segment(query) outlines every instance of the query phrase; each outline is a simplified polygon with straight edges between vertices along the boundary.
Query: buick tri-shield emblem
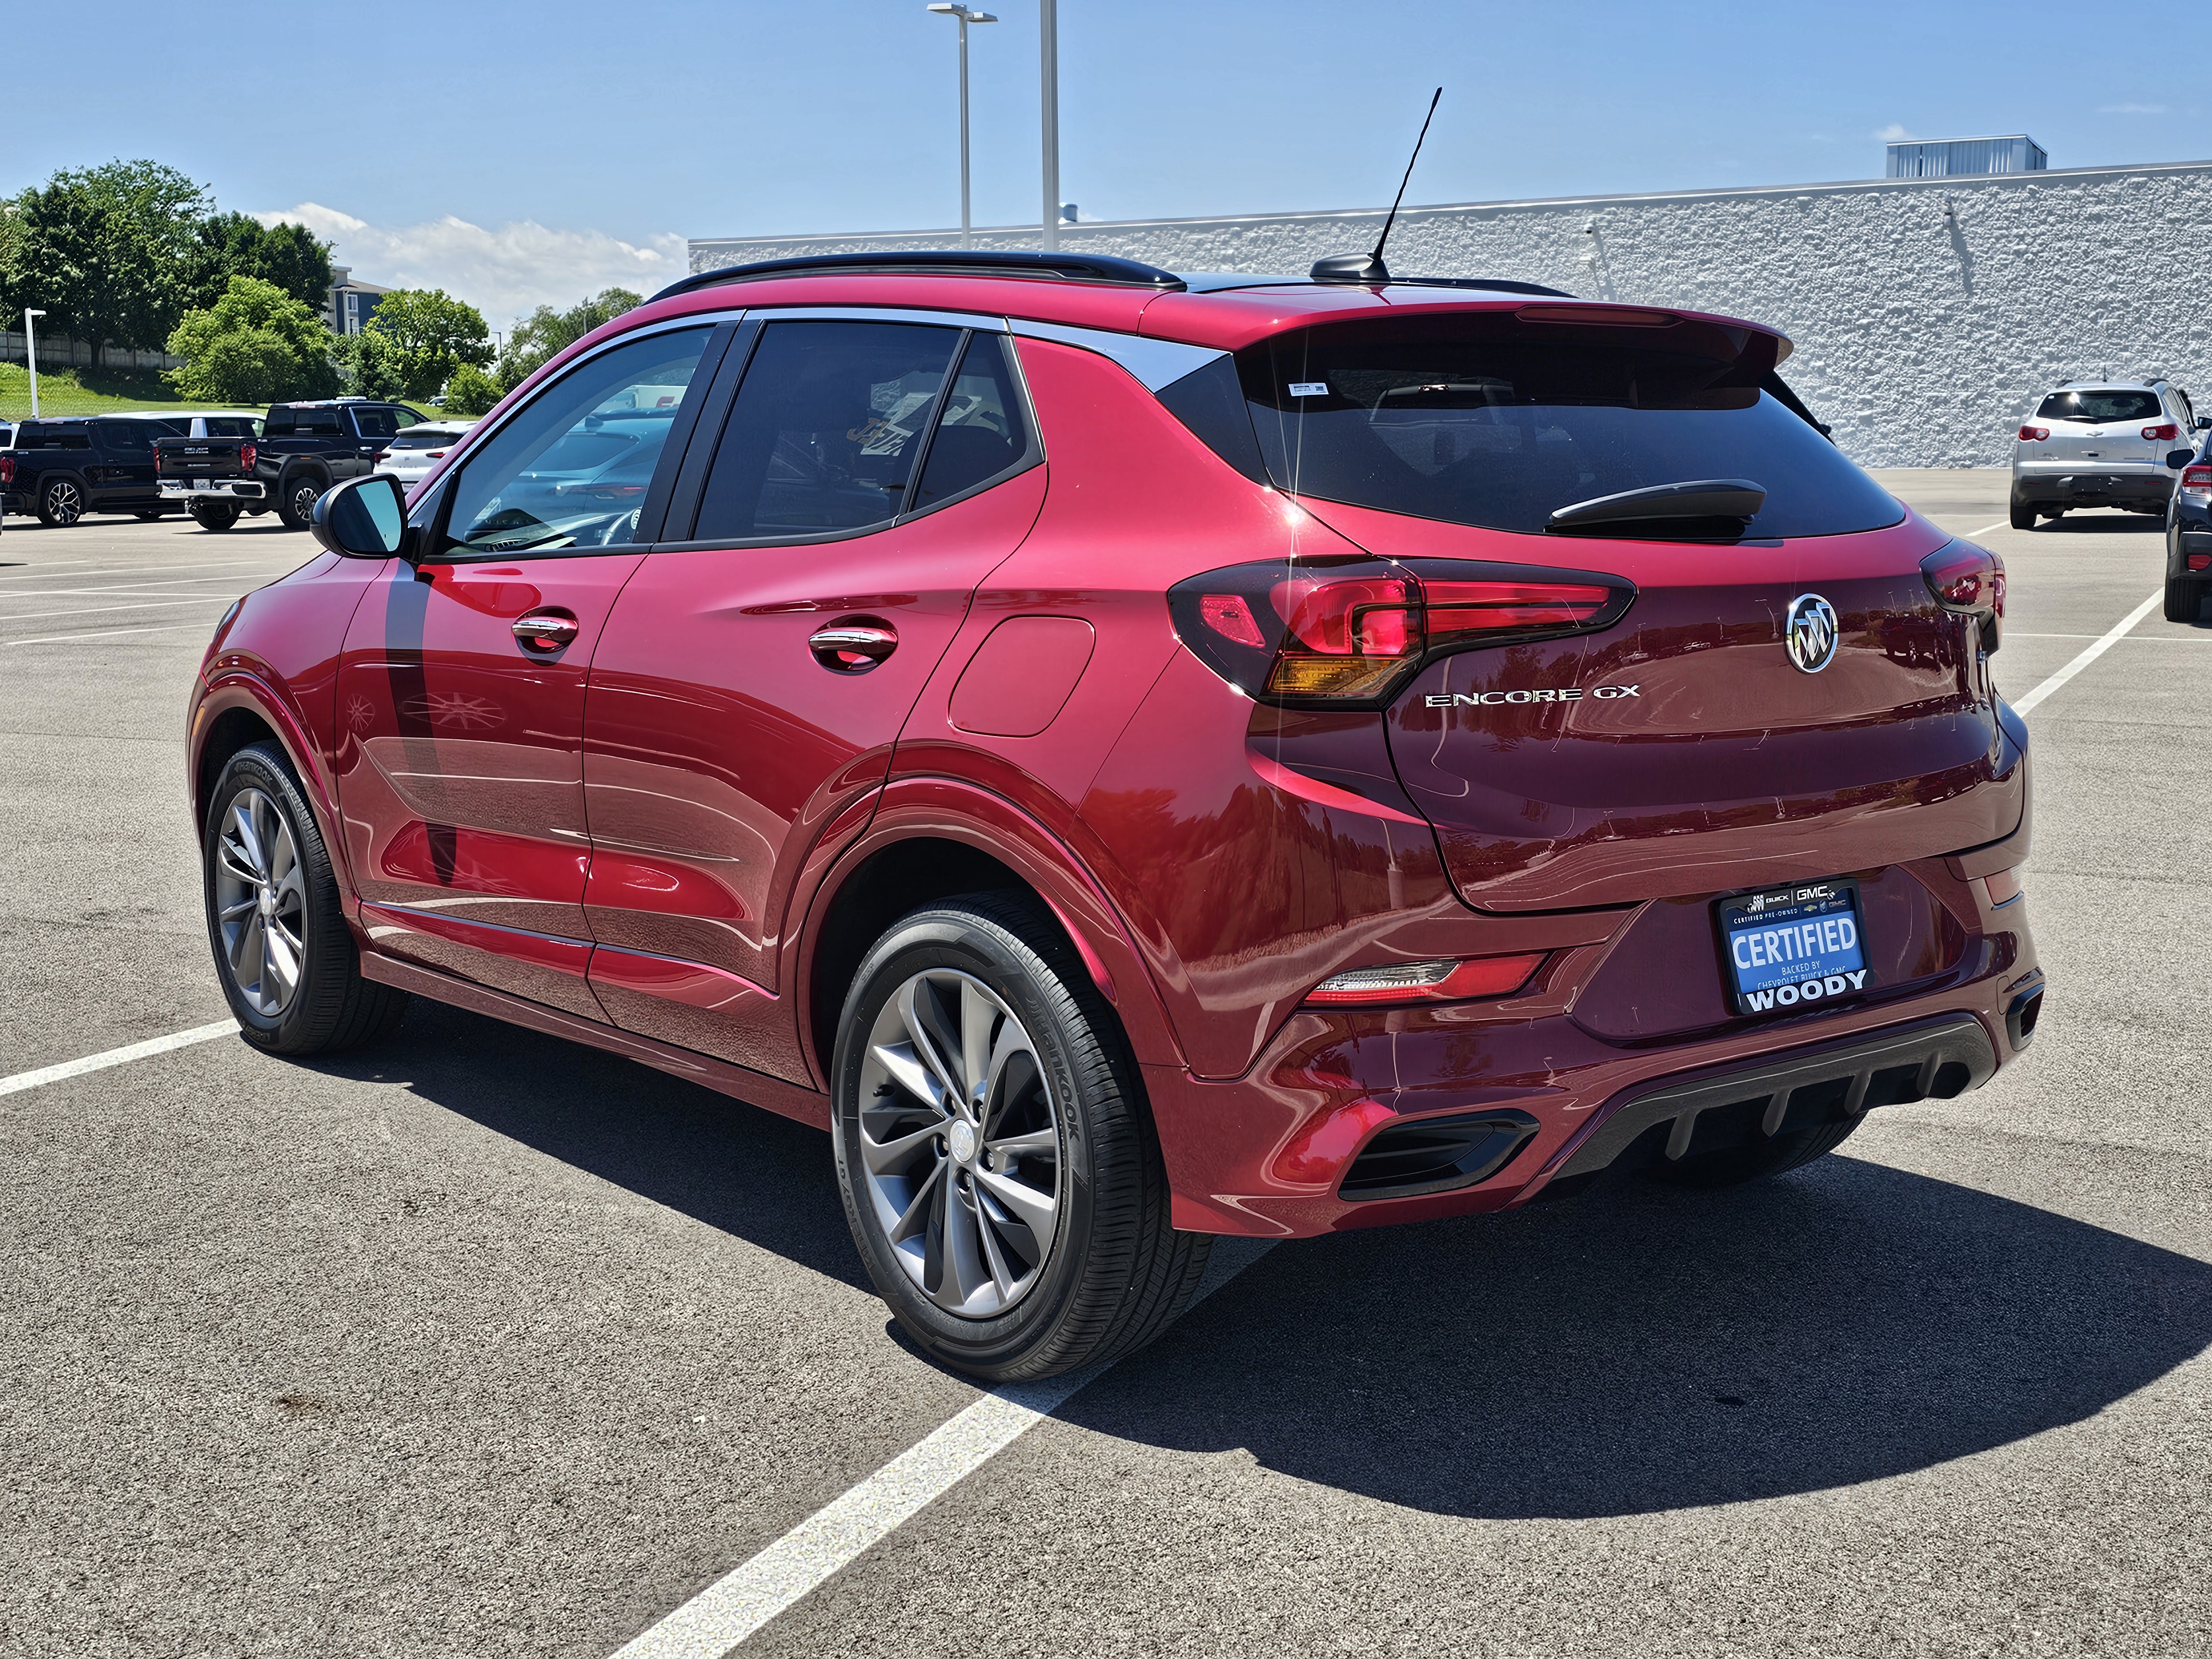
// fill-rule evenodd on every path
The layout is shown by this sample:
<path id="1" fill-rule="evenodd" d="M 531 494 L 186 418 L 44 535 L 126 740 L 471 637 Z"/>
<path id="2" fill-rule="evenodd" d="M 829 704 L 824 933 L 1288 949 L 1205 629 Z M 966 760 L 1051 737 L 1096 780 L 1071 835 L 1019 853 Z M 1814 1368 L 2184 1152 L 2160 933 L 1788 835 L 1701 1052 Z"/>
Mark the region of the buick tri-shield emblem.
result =
<path id="1" fill-rule="evenodd" d="M 1806 593 L 1794 599 L 1789 606 L 1784 623 L 1784 643 L 1792 665 L 1806 673 L 1818 673 L 1832 660 L 1839 642 L 1837 616 L 1829 602 L 1818 594 Z"/>

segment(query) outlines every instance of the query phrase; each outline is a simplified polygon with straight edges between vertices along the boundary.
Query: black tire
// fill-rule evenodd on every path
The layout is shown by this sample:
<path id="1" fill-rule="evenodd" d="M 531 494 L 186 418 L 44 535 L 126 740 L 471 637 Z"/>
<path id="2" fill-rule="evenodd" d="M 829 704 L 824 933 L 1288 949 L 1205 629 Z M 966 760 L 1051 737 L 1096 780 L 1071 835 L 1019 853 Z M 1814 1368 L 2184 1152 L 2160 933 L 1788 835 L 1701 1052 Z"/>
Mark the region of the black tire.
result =
<path id="1" fill-rule="evenodd" d="M 2011 527 L 2016 530 L 2031 530 L 2034 528 L 2038 516 L 2037 509 L 2033 505 L 2014 497 L 2010 500 L 2009 520 Z"/>
<path id="2" fill-rule="evenodd" d="M 228 761 L 216 783 L 203 833 L 203 885 L 210 939 L 220 982 L 246 1040 L 269 1052 L 291 1055 L 326 1054 L 361 1045 L 385 1036 L 398 1025 L 409 1003 L 405 993 L 363 978 L 323 837 L 280 747 L 268 741 L 243 749 Z M 296 985 L 281 1007 L 265 1013 L 251 999 L 231 967 L 217 897 L 220 863 L 234 805 L 251 805 L 251 793 L 266 799 L 283 817 L 295 848 L 299 878 L 295 907 L 288 912 L 301 947 Z"/>
<path id="3" fill-rule="evenodd" d="M 1861 1115 L 1781 1134 L 1764 1142 L 1684 1158 L 1677 1164 L 1662 1163 L 1649 1171 L 1652 1177 L 1667 1185 L 1708 1189 L 1732 1187 L 1771 1178 L 1802 1166 L 1834 1150 L 1853 1133 L 1863 1118 Z"/>
<path id="4" fill-rule="evenodd" d="M 201 497 L 191 500 L 189 510 L 191 517 L 204 529 L 212 531 L 227 531 L 234 526 L 240 515 L 240 509 L 235 504 L 208 497 Z"/>
<path id="5" fill-rule="evenodd" d="M 2184 578 L 2171 578 L 2165 583 L 2163 612 L 2166 621 L 2194 624 L 2198 619 L 2203 600 L 2203 584 Z"/>
<path id="6" fill-rule="evenodd" d="M 76 480 L 70 477 L 56 477 L 41 485 L 37 501 L 37 513 L 41 523 L 49 527 L 68 527 L 79 522 L 88 508 L 82 485 Z"/>
<path id="7" fill-rule="evenodd" d="M 842 1010 L 833 1065 L 833 1152 L 849 1225 L 870 1279 L 910 1338 L 942 1364 L 991 1382 L 1033 1379 L 1118 1358 L 1154 1340 L 1190 1302 L 1210 1252 L 1211 1237 L 1176 1231 L 1170 1225 L 1169 1186 L 1137 1070 L 1114 1018 L 1049 912 L 1024 896 L 984 892 L 956 897 L 908 915 L 884 933 L 860 964 Z M 892 997 L 916 975 L 933 969 L 969 975 L 1002 1001 L 1025 1029 L 1058 1121 L 1057 1202 L 1051 1240 L 1028 1290 L 994 1315 L 969 1318 L 941 1309 L 908 1271 L 878 1217 L 861 1151 L 861 1084 L 872 1029 Z M 976 1191 L 949 1164 L 942 1173 L 946 1194 Z"/>
<path id="8" fill-rule="evenodd" d="M 277 509 L 281 520 L 290 529 L 305 530 L 311 526 L 313 510 L 316 501 L 327 485 L 324 480 L 313 474 L 295 473 L 280 484 Z"/>

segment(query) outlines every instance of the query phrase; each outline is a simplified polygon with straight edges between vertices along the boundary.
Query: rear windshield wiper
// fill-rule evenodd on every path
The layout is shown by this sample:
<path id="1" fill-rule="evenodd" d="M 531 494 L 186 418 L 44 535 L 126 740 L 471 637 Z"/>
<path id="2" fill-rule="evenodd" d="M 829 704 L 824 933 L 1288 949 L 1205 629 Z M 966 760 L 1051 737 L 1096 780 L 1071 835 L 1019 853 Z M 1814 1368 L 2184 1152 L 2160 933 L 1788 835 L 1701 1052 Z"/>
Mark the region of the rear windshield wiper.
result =
<path id="1" fill-rule="evenodd" d="M 1625 522 L 1699 520 L 1733 522 L 1738 534 L 1762 508 L 1766 495 L 1762 484 L 1742 479 L 1708 479 L 1653 486 L 1593 498 L 1558 508 L 1548 516 L 1547 531 L 1570 534 Z M 1669 526 L 1679 532 L 1692 526 L 1676 524 Z"/>

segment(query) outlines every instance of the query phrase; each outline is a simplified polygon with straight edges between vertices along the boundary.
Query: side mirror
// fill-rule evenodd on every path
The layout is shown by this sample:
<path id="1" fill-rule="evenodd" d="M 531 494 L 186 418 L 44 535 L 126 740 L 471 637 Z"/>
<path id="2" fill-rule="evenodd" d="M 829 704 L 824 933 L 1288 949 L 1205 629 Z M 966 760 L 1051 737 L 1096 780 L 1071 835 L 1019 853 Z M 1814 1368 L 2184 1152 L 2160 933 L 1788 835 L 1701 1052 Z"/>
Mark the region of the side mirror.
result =
<path id="1" fill-rule="evenodd" d="M 2199 416 L 2195 420 L 2193 430 L 2212 430 L 2212 416 Z"/>
<path id="2" fill-rule="evenodd" d="M 401 482 L 388 474 L 376 474 L 344 482 L 324 492 L 316 502 L 312 517 L 312 533 L 325 548 L 343 556 L 381 560 L 398 553 L 405 530 L 405 499 Z"/>
<path id="3" fill-rule="evenodd" d="M 2187 467 L 2194 459 L 2196 451 L 2187 448 L 2177 448 L 2168 452 L 2165 459 L 2165 465 L 2170 469 L 2179 470 Z"/>

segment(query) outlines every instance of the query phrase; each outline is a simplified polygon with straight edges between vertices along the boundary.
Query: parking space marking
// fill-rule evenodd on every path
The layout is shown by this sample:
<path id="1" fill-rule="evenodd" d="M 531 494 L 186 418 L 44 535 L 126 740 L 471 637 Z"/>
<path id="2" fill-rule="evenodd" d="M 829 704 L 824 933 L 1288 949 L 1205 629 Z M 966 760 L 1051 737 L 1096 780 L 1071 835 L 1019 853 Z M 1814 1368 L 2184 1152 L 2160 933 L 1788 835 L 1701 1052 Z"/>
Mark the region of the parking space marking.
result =
<path id="1" fill-rule="evenodd" d="M 611 1659 L 720 1659 L 989 1462 L 1110 1366 L 1110 1363 L 1034 1383 L 1003 1386 L 986 1393 L 898 1457 L 824 1507 L 618 1650 Z M 1193 1308 L 1274 1248 L 1272 1240 L 1220 1238 L 1193 1304 Z"/>
<path id="2" fill-rule="evenodd" d="M 137 567 L 115 567 L 94 570 L 73 569 L 70 580 L 80 580 L 89 576 L 120 574 L 138 574 L 149 570 L 170 571 L 184 568 L 216 568 L 260 562 L 257 558 L 232 559 L 184 562 L 166 562 Z M 49 572 L 88 562 L 84 561 L 58 561 L 15 571 L 12 575 L 0 576 L 0 582 L 34 580 L 45 577 Z"/>
<path id="3" fill-rule="evenodd" d="M 2051 676 L 2011 704 L 2014 711 L 2023 718 L 2117 643 L 2162 602 L 2163 587 L 2155 591 L 2134 611 Z"/>
<path id="4" fill-rule="evenodd" d="M 49 619 L 53 617 L 174 607 L 188 605 L 220 604 L 237 596 L 234 594 L 222 593 L 147 603 L 94 607 L 86 607 L 15 615 L 0 615 L 0 623 Z"/>
<path id="5" fill-rule="evenodd" d="M 1966 533 L 1969 538 L 1978 537 L 1999 529 L 2008 527 L 2009 519 L 2006 520 L 2001 520 Z"/>
<path id="6" fill-rule="evenodd" d="M 144 1059 L 237 1033 L 240 1028 L 234 1020 L 228 1020 L 176 1032 L 137 1043 L 1 1079 L 0 1097 Z"/>
<path id="7" fill-rule="evenodd" d="M 118 637 L 198 628 L 202 623 L 191 623 L 129 629 L 86 631 L 55 635 L 0 640 L 0 647 L 25 646 Z"/>
<path id="8" fill-rule="evenodd" d="M 2130 635 L 2118 642 L 2134 643 L 2184 643 L 2196 645 L 2212 644 L 2212 635 Z M 2019 638 L 2089 640 L 2100 640 L 2105 636 L 2075 633 L 2046 633 L 2006 629 L 2002 637 L 2008 639 Z"/>

